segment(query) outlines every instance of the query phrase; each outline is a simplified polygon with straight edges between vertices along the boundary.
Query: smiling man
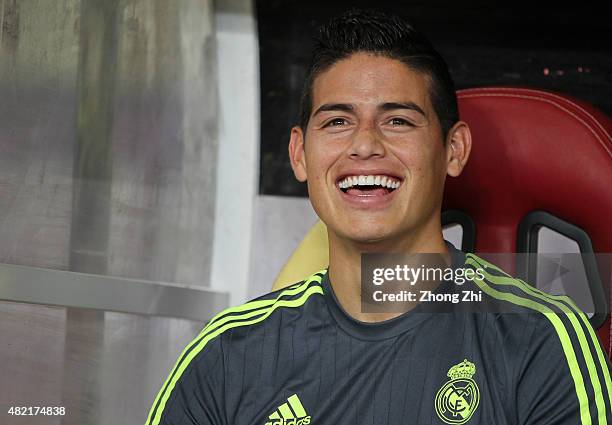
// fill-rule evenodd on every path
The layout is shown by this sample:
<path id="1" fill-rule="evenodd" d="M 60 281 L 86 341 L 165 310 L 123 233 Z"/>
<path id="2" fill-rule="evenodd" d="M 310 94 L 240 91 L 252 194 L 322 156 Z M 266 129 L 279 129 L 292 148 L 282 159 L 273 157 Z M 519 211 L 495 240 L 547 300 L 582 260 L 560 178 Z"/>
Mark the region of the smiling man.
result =
<path id="1" fill-rule="evenodd" d="M 342 46 L 332 50 L 339 58 L 334 65 L 312 77 L 312 98 L 306 93 L 302 110 L 314 112 L 301 125 L 292 129 L 290 147 L 291 162 L 297 178 L 308 183 L 309 196 L 315 211 L 327 226 L 329 238 L 329 276 L 334 285 L 334 292 L 347 312 L 354 318 L 368 321 L 367 314 L 361 313 L 360 286 L 360 257 L 362 252 L 442 253 L 448 251 L 442 236 L 440 215 L 445 175 L 458 176 L 467 160 L 471 145 L 470 133 L 466 124 L 458 120 L 454 91 L 447 72 L 435 77 L 417 68 L 436 65 L 432 61 L 442 59 L 431 54 L 427 59 L 409 53 L 410 48 L 426 49 L 425 40 L 418 46 L 410 45 L 404 46 L 407 52 L 398 53 L 396 58 L 384 53 L 376 53 L 376 45 L 369 46 L 371 51 L 358 50 L 342 58 Z M 431 100 L 448 97 L 441 102 L 442 117 L 438 115 Z"/>
<path id="2" fill-rule="evenodd" d="M 440 218 L 443 189 L 446 176 L 459 176 L 469 157 L 471 142 L 469 127 L 458 119 L 454 88 L 445 62 L 424 37 L 398 17 L 372 12 L 352 11 L 320 27 L 303 95 L 301 122 L 290 131 L 289 156 L 297 179 L 307 182 L 311 204 L 329 231 L 329 267 L 297 283 L 216 315 L 184 351 L 152 405 L 147 424 L 253 425 L 458 424 L 514 425 L 519 424 L 606 424 L 611 417 L 610 366 L 587 319 L 568 298 L 548 296 L 511 277 L 476 256 L 462 253 L 443 239 Z M 404 311 L 367 312 L 362 308 L 361 259 L 364 253 L 440 254 L 451 270 L 470 269 L 475 277 L 461 288 L 484 296 L 481 311 L 424 311 L 419 301 L 408 302 Z M 437 281 L 426 292 L 441 299 Z"/>

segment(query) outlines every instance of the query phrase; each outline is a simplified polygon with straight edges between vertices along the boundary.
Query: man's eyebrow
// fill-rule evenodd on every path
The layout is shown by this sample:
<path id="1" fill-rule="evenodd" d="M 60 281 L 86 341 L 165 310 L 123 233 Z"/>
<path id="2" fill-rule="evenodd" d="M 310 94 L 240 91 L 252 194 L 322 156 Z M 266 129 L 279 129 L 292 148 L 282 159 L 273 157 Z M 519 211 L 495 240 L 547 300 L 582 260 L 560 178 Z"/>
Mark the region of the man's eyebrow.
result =
<path id="1" fill-rule="evenodd" d="M 378 109 L 383 111 L 387 111 L 399 109 L 406 109 L 413 110 L 419 113 L 425 117 L 427 116 L 423 109 L 413 102 L 390 102 L 379 105 Z"/>
<path id="2" fill-rule="evenodd" d="M 313 117 L 314 116 L 321 112 L 330 111 L 337 111 L 352 112 L 354 108 L 353 109 L 353 105 L 344 103 L 331 103 L 327 104 L 323 104 L 313 113 Z"/>
<path id="3" fill-rule="evenodd" d="M 378 110 L 387 111 L 401 109 L 406 109 L 413 110 L 419 113 L 425 117 L 427 116 L 423 109 L 414 102 L 387 102 L 378 106 Z M 317 108 L 313 115 L 314 116 L 322 112 L 331 111 L 338 111 L 351 112 L 355 109 L 352 104 L 340 103 L 327 103 L 329 104 L 324 104 Z"/>

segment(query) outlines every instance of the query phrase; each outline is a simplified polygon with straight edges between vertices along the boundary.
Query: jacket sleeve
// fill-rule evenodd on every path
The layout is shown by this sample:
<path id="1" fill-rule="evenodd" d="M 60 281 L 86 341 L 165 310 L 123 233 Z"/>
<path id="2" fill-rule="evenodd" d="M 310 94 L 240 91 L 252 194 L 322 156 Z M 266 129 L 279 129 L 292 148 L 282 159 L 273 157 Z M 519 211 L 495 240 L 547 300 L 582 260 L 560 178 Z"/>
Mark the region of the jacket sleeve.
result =
<path id="1" fill-rule="evenodd" d="M 516 390 L 516 403 L 518 423 L 525 425 L 570 425 L 603 424 L 612 423 L 612 414 L 610 410 L 610 363 L 602 348 L 598 338 L 584 315 L 572 309 L 570 314 L 564 313 L 550 313 L 540 316 L 540 321 L 528 344 L 518 374 Z"/>
<path id="2" fill-rule="evenodd" d="M 219 337 L 212 336 L 204 331 L 185 348 L 153 403 L 145 425 L 225 425 L 224 402 L 224 361 L 223 352 Z"/>

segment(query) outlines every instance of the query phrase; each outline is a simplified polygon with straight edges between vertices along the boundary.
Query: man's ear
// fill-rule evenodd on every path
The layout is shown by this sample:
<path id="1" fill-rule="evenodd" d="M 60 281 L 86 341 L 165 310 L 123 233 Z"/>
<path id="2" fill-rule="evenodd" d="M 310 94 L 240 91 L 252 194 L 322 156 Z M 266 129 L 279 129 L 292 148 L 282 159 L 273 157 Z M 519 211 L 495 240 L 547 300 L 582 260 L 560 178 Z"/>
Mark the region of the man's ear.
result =
<path id="1" fill-rule="evenodd" d="M 468 160 L 470 153 L 472 144 L 471 135 L 468 125 L 464 121 L 459 121 L 449 130 L 446 141 L 447 157 L 447 173 L 449 176 L 456 177 L 460 175 Z"/>
<path id="2" fill-rule="evenodd" d="M 291 130 L 289 146 L 289 156 L 292 168 L 295 176 L 298 181 L 303 182 L 307 181 L 307 169 L 305 160 L 304 141 L 304 137 L 302 129 L 298 126 L 294 126 Z"/>

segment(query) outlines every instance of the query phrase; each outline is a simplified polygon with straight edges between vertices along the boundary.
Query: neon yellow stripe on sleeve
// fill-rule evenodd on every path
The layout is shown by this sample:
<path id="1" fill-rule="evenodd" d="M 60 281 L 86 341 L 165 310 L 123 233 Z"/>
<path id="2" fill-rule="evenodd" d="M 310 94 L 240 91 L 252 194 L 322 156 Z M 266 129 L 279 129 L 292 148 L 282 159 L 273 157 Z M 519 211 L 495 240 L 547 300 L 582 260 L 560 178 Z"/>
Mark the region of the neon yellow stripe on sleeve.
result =
<path id="1" fill-rule="evenodd" d="M 197 345 L 186 357 L 183 362 L 179 365 L 176 373 L 168 384 L 166 391 L 164 391 L 158 408 L 154 418 L 152 420 L 151 425 L 159 425 L 163 411 L 173 389 L 185 370 L 191 362 L 203 349 L 210 340 L 221 334 L 229 329 L 246 326 L 263 321 L 275 310 L 282 307 L 298 307 L 304 304 L 310 296 L 317 293 L 322 295 L 324 290 L 319 286 L 310 286 L 299 298 L 290 300 L 279 300 L 269 307 L 263 315 L 248 321 L 232 322 L 226 324 L 214 330 L 212 330 L 199 340 Z"/>
<path id="2" fill-rule="evenodd" d="M 592 425 L 589 409 L 588 399 L 585 388 L 584 382 L 570 338 L 564 325 L 556 313 L 546 306 L 529 299 L 520 297 L 511 293 L 506 293 L 498 291 L 490 286 L 484 281 L 475 277 L 473 281 L 486 293 L 493 298 L 509 302 L 516 305 L 522 306 L 541 313 L 550 321 L 556 331 L 559 338 L 570 369 L 570 373 L 573 379 L 577 396 L 579 401 L 580 415 L 582 425 Z M 477 262 L 472 254 L 467 254 L 465 263 L 478 267 L 482 265 Z"/>
<path id="3" fill-rule="evenodd" d="M 545 293 L 527 284 L 519 279 L 515 279 L 509 276 L 496 266 L 477 256 L 471 255 L 482 267 L 489 267 L 507 276 L 494 276 L 487 273 L 487 279 L 495 284 L 514 286 L 526 293 L 554 305 L 562 310 L 570 321 L 578 338 L 589 373 L 589 377 L 593 387 L 598 414 L 598 421 L 600 425 L 607 425 L 605 402 L 603 399 L 601 387 L 594 360 L 583 329 L 576 316 L 585 315 L 571 302 L 579 313 L 573 311 L 555 297 Z M 605 372 L 608 372 L 608 381 L 609 379 L 609 372 L 604 359 L 600 356 L 600 363 L 605 376 Z M 595 351 L 600 352 L 598 349 L 599 345 L 597 341 L 594 341 Z M 590 324 L 586 323 L 586 327 L 593 333 Z M 610 386 L 606 381 L 609 395 Z M 570 300 L 568 296 L 563 298 Z"/>
<path id="4" fill-rule="evenodd" d="M 259 300 L 248 302 L 244 304 L 224 310 L 213 317 L 196 338 L 195 338 L 185 347 L 158 393 L 152 405 L 145 425 L 152 425 L 151 416 L 156 409 L 159 401 L 166 391 L 171 379 L 176 370 L 178 370 L 183 362 L 185 354 L 206 334 L 233 320 L 241 320 L 266 313 L 262 309 L 273 305 L 284 297 L 295 295 L 305 290 L 311 282 L 315 282 L 320 283 L 326 268 L 313 274 L 297 287 L 291 287 L 284 290 L 279 293 L 276 298 L 265 300 Z M 247 312 L 243 314 L 231 316 L 225 316 L 232 313 L 240 313 Z"/>

